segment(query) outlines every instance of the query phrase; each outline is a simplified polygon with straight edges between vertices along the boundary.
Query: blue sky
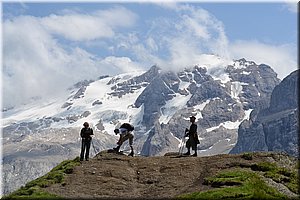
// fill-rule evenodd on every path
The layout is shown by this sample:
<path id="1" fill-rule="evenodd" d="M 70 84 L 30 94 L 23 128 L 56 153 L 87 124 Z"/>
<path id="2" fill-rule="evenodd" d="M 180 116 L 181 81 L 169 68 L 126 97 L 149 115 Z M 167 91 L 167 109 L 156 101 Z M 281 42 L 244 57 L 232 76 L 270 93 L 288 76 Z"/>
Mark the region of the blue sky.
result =
<path id="1" fill-rule="evenodd" d="M 215 54 L 227 59 L 237 59 L 244 58 L 255 61 L 257 64 L 264 63 L 274 68 L 281 79 L 297 68 L 297 20 L 296 3 L 259 3 L 255 2 L 247 3 L 232 2 L 210 3 L 195 2 L 191 3 L 110 3 L 106 2 L 80 3 L 57 2 L 41 3 L 37 2 L 21 3 L 14 3 L 4 2 L 2 6 L 3 36 L 3 78 L 4 106 L 9 106 L 8 102 L 15 105 L 21 102 L 14 101 L 16 94 L 24 100 L 39 96 L 55 95 L 76 82 L 85 79 L 94 79 L 103 74 L 115 74 L 148 68 L 155 64 L 168 69 L 178 69 L 196 64 L 200 54 Z"/>

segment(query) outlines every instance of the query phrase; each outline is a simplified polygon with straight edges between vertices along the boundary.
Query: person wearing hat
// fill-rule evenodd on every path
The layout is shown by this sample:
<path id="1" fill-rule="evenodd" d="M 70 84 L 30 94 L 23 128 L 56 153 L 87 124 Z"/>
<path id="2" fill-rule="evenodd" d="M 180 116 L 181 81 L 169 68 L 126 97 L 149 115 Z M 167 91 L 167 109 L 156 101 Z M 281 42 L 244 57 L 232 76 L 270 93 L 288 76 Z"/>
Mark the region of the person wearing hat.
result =
<path id="1" fill-rule="evenodd" d="M 112 148 L 118 153 L 121 146 L 127 139 L 129 139 L 129 143 L 131 150 L 130 154 L 127 156 L 132 156 L 134 155 L 133 146 L 132 148 L 134 135 L 132 133 L 133 129 L 134 131 L 134 126 L 128 123 L 123 123 L 120 127 L 119 129 L 115 129 L 114 132 L 116 135 L 119 134 L 120 134 L 120 137 L 117 143 L 118 146 L 116 148 Z"/>
<path id="2" fill-rule="evenodd" d="M 190 120 L 191 124 L 190 129 L 186 129 L 186 137 L 188 136 L 189 138 L 186 143 L 186 146 L 188 150 L 184 155 L 190 155 L 190 149 L 192 146 L 192 150 L 196 151 L 195 152 L 192 156 L 196 157 L 197 155 L 197 144 L 199 144 L 199 142 L 197 134 L 197 124 L 196 126 L 195 121 L 196 117 L 192 116 L 191 115 Z"/>
<path id="3" fill-rule="evenodd" d="M 87 161 L 89 160 L 89 152 L 92 138 L 91 135 L 93 135 L 93 129 L 89 127 L 89 123 L 88 122 L 84 122 L 83 126 L 84 126 L 81 130 L 80 135 L 82 139 L 81 152 L 80 157 L 80 161 L 83 161 L 85 157 L 86 162 Z"/>

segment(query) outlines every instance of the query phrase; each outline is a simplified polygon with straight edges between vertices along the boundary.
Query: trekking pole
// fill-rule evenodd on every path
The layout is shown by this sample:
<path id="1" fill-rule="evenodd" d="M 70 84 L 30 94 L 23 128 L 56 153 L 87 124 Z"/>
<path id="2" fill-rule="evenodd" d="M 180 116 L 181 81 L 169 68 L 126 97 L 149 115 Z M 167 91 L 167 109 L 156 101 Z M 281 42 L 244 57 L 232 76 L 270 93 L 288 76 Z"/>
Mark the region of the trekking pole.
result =
<path id="1" fill-rule="evenodd" d="M 97 155 L 96 150 L 92 139 L 91 142 L 94 149 L 95 155 L 96 156 Z"/>
<path id="2" fill-rule="evenodd" d="M 183 137 L 181 140 L 179 150 L 179 155 L 182 155 L 183 148 L 185 141 L 185 133 Z"/>
<path id="3" fill-rule="evenodd" d="M 181 156 L 183 154 L 185 142 L 186 140 L 184 136 L 183 141 L 180 154 Z"/>
<path id="4" fill-rule="evenodd" d="M 82 148 L 82 140 L 81 142 L 82 139 L 81 138 L 77 138 L 77 139 L 79 143 L 80 149 L 83 149 Z M 80 159 L 81 154 L 81 150 L 80 150 L 79 157 Z"/>
<path id="5" fill-rule="evenodd" d="M 96 136 L 96 132 L 94 135 L 95 141 L 98 141 L 95 143 L 99 146 L 98 147 L 102 145 L 101 144 L 97 138 Z M 102 149 L 98 148 L 97 149 L 97 151 L 100 151 Z"/>

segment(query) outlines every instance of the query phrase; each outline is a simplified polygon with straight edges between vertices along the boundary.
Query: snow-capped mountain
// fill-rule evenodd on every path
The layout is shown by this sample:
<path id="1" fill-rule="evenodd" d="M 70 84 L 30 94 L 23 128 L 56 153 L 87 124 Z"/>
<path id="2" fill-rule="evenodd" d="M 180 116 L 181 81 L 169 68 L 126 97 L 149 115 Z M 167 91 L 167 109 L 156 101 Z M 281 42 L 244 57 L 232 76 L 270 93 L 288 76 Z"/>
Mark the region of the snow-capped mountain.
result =
<path id="1" fill-rule="evenodd" d="M 134 147 L 136 154 L 147 156 L 162 155 L 171 151 L 179 151 L 185 128 L 189 127 L 189 116 L 193 115 L 197 117 L 198 134 L 201 143 L 198 147 L 200 156 L 228 153 L 236 143 L 238 127 L 242 121 L 249 118 L 251 111 L 255 108 L 264 108 L 269 101 L 271 93 L 274 88 L 279 82 L 277 75 L 269 66 L 263 64 L 259 65 L 251 61 L 242 60 L 229 61 L 213 55 L 204 55 L 202 63 L 177 72 L 162 70 L 157 66 L 152 66 L 147 72 L 143 71 L 118 75 L 113 77 L 107 76 L 102 76 L 97 80 L 86 80 L 76 84 L 69 91 L 69 96 L 62 99 L 42 104 L 29 104 L 19 108 L 14 108 L 3 112 L 3 155 L 4 193 L 12 191 L 28 181 L 38 177 L 47 172 L 60 161 L 79 155 L 80 147 L 79 131 L 85 121 L 90 123 L 95 132 L 95 136 L 91 150 L 92 155 L 101 150 L 114 147 L 117 139 L 113 132 L 114 129 L 124 122 L 132 123 L 135 127 Z M 128 150 L 127 143 L 122 149 Z"/>

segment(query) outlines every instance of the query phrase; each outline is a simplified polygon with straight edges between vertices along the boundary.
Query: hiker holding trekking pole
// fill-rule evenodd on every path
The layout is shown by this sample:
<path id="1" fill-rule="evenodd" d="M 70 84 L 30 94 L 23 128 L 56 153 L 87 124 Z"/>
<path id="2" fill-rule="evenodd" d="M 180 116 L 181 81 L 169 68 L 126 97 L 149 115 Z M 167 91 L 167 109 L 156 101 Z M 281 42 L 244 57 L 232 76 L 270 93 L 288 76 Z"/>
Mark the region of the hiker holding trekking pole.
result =
<path id="1" fill-rule="evenodd" d="M 182 156 L 183 155 L 183 151 L 185 142 L 186 132 L 185 132 L 180 142 L 179 149 L 179 156 Z"/>
<path id="2" fill-rule="evenodd" d="M 92 139 L 91 135 L 95 135 L 93 133 L 93 129 L 89 127 L 89 123 L 88 122 L 84 122 L 83 126 L 84 126 L 81 130 L 80 135 L 82 139 L 81 152 L 80 157 L 80 161 L 83 161 L 85 157 L 86 162 L 87 161 L 89 160 L 89 152 L 91 144 Z"/>
<path id="3" fill-rule="evenodd" d="M 192 156 L 197 157 L 197 144 L 199 144 L 199 141 L 197 133 L 197 124 L 196 126 L 195 121 L 196 117 L 192 116 L 191 115 L 190 120 L 191 124 L 190 129 L 186 129 L 185 133 L 187 134 L 184 136 L 188 136 L 189 138 L 186 143 L 186 146 L 188 150 L 184 155 L 190 155 L 190 149 L 192 146 L 192 150 L 196 151 L 195 152 Z"/>

